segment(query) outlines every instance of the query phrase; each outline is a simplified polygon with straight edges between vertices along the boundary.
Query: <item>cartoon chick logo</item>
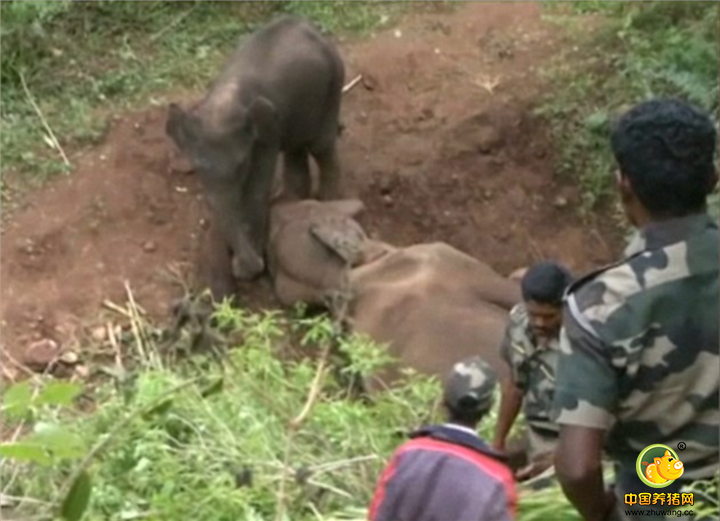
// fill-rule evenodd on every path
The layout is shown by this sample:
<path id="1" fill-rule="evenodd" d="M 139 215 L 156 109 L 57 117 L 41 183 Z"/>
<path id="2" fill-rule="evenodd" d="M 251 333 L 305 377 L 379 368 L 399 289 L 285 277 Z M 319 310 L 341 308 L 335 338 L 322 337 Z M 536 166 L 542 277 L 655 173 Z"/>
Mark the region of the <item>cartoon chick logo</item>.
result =
<path id="1" fill-rule="evenodd" d="M 637 459 L 636 468 L 637 473 L 643 483 L 654 488 L 662 488 L 671 484 L 683 474 L 684 470 L 684 465 L 678 458 L 676 453 L 668 446 L 659 444 L 655 444 L 647 447 L 641 451 Z"/>

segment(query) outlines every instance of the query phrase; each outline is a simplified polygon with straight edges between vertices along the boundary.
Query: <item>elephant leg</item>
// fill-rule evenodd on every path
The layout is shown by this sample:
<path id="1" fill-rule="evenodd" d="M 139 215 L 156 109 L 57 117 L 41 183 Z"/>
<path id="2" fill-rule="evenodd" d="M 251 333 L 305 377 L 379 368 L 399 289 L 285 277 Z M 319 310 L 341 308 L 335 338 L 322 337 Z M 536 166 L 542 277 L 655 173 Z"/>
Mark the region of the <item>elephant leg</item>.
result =
<path id="1" fill-rule="evenodd" d="M 242 201 L 242 223 L 251 240 L 250 241 L 259 256 L 264 258 L 269 231 L 269 216 L 272 191 L 274 179 L 275 167 L 278 155 L 278 149 L 274 147 L 264 147 L 255 153 L 250 175 L 243 186 Z"/>
<path id="2" fill-rule="evenodd" d="M 311 196 L 312 187 L 307 150 L 284 152 L 284 177 L 285 191 L 302 200 L 307 199 Z"/>
<path id="3" fill-rule="evenodd" d="M 213 298 L 216 302 L 220 302 L 225 298 L 229 298 L 235 296 L 235 280 L 232 274 L 231 259 L 231 253 L 225 240 L 217 225 L 212 225 L 206 234 L 201 254 L 203 258 L 203 265 L 201 270 L 201 274 L 203 281 L 209 288 Z"/>
<path id="4" fill-rule="evenodd" d="M 339 180 L 341 172 L 339 157 L 337 147 L 336 140 L 332 139 L 329 145 L 317 151 L 313 152 L 313 156 L 318 165 L 320 173 L 320 183 L 318 198 L 320 200 L 331 200 L 339 197 Z"/>

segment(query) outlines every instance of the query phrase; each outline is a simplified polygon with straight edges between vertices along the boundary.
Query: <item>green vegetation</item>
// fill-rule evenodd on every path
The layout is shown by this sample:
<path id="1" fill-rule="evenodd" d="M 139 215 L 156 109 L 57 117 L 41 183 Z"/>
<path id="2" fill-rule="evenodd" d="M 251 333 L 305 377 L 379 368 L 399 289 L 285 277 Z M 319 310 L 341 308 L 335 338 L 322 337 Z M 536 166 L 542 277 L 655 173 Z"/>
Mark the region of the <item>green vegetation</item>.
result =
<path id="1" fill-rule="evenodd" d="M 120 338 L 125 363 L 99 367 L 114 378 L 84 390 L 79 384 L 46 380 L 36 387 L 30 379 L 3 392 L 3 414 L 9 431 L 25 420 L 33 432 L 18 442 L 4 444 L 0 451 L 8 464 L 2 465 L 3 494 L 26 498 L 17 511 L 32 517 L 60 511 L 80 512 L 87 501 L 86 519 L 126 520 L 131 519 L 276 519 L 281 504 L 290 520 L 363 519 L 379 473 L 405 432 L 433 420 L 440 420 L 438 380 L 407 372 L 406 383 L 370 402 L 350 397 L 348 375 L 366 375 L 387 361 L 382 349 L 362 338 L 335 334 L 333 324 L 324 318 L 283 317 L 270 313 L 256 315 L 220 306 L 216 313 L 217 335 L 231 334 L 237 338 L 231 350 L 196 354 L 168 364 L 174 353 L 160 348 L 160 336 L 147 322 L 136 320 Z M 558 487 L 538 492 L 523 492 L 522 520 L 546 520 L 550 509 L 554 519 L 578 519 Z M 327 367 L 337 367 L 336 357 L 347 360 L 340 370 L 319 370 L 326 353 L 333 355 Z M 288 361 L 287 346 L 295 346 L 307 356 Z M 495 419 L 495 410 L 480 429 L 489 438 Z M 303 420 L 291 426 L 309 401 L 313 405 Z M 316 399 L 309 400 L 318 374 L 322 374 Z M 73 404 L 93 412 L 79 414 Z M 80 519 L 73 514 L 64 519 Z"/>
<path id="2" fill-rule="evenodd" d="M 710 2 L 625 2 L 586 1 L 580 2 L 549 2 L 544 6 L 548 18 L 564 25 L 569 30 L 568 47 L 547 72 L 551 87 L 546 100 L 539 112 L 550 122 L 557 146 L 558 173 L 578 178 L 582 187 L 587 211 L 607 200 L 612 193 L 612 172 L 614 167 L 608 144 L 610 121 L 628 107 L 647 98 L 660 95 L 676 96 L 718 114 L 718 5 Z M 717 213 L 720 207 L 716 193 L 713 197 L 713 211 Z"/>
<path id="3" fill-rule="evenodd" d="M 207 84 L 239 37 L 280 12 L 307 15 L 328 31 L 360 34 L 387 23 L 404 7 L 400 3 L 364 1 L 340 2 L 275 1 L 261 2 L 183 1 L 114 2 L 106 0 L 87 2 L 58 1 L 54 2 L 15 0 L 0 3 L 0 44 L 3 48 L 1 107 L 3 169 L 23 173 L 24 180 L 41 179 L 52 173 L 67 172 L 68 168 L 33 105 L 33 100 L 62 148 L 95 141 L 103 134 L 110 114 L 135 105 L 160 104 L 166 101 L 164 95 L 188 89 L 200 90 Z"/>

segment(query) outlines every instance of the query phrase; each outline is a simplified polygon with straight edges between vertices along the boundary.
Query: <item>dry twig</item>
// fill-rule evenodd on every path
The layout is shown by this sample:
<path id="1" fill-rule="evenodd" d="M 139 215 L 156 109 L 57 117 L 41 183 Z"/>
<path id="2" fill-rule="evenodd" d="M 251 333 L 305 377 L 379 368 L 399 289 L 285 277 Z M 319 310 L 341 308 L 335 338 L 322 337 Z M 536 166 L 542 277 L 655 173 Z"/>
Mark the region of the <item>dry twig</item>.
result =
<path id="1" fill-rule="evenodd" d="M 363 78 L 362 74 L 360 74 L 343 87 L 342 92 L 344 94 L 348 92 L 354 88 L 362 79 Z"/>
<path id="2" fill-rule="evenodd" d="M 140 314 L 128 281 L 125 281 L 125 287 L 128 298 L 128 308 L 131 319 L 130 323 L 137 348 L 143 361 L 149 361 L 148 353 L 146 352 L 144 339 L 142 334 L 141 319 Z"/>
<path id="3" fill-rule="evenodd" d="M 132 319 L 132 315 L 125 309 L 119 306 L 108 300 L 104 300 L 102 304 L 106 308 L 115 312 L 129 319 Z"/>
<path id="4" fill-rule="evenodd" d="M 111 322 L 106 323 L 106 328 L 109 341 L 113 349 L 115 356 L 115 362 L 118 369 L 124 369 L 123 366 L 121 353 L 115 332 Z"/>
<path id="5" fill-rule="evenodd" d="M 289 422 L 279 491 L 278 496 L 278 505 L 275 521 L 282 521 L 285 513 L 286 503 L 286 485 L 290 459 L 292 451 L 294 436 L 309 415 L 312 408 L 320 393 L 322 386 L 323 379 L 327 371 L 327 366 L 330 354 L 337 336 L 342 330 L 347 311 L 352 293 L 350 288 L 349 271 L 350 267 L 347 263 L 340 290 L 335 294 L 331 296 L 333 313 L 333 338 L 326 342 L 321 354 L 316 373 L 303 408 L 299 414 Z"/>
<path id="6" fill-rule="evenodd" d="M 57 149 L 61 156 L 66 166 L 70 167 L 71 165 L 65 153 L 39 107 L 35 101 L 29 89 L 25 80 L 24 74 L 20 71 L 19 76 L 24 91 L 39 118 L 44 126 L 53 148 Z"/>

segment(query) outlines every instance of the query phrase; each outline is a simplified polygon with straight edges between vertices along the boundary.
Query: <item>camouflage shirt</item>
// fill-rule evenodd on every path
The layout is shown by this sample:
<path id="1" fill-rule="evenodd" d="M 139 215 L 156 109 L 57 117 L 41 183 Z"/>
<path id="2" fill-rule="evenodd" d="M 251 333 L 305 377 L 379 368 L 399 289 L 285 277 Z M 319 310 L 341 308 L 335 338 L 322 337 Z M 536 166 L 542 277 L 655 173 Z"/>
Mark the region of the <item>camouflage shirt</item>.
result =
<path id="1" fill-rule="evenodd" d="M 523 410 L 528 425 L 551 437 L 558 431 L 558 427 L 550 418 L 552 409 L 555 384 L 555 374 L 559 352 L 558 340 L 552 340 L 543 345 L 537 343 L 529 325 L 529 319 L 526 307 L 521 303 L 511 309 L 505 336 L 500 351 L 502 358 L 508 363 L 515 385 L 524 393 Z"/>
<path id="2" fill-rule="evenodd" d="M 717 225 L 705 214 L 648 225 L 622 261 L 580 279 L 567 290 L 561 339 L 553 417 L 560 424 L 607 429 L 606 450 L 616 461 L 622 472 L 634 472 L 637 455 L 646 446 L 657 443 L 676 448 L 681 441 L 687 448 L 679 454 L 685 467 L 684 480 L 711 478 L 719 464 L 720 412 L 719 408 L 720 366 L 718 268 L 720 261 Z"/>

